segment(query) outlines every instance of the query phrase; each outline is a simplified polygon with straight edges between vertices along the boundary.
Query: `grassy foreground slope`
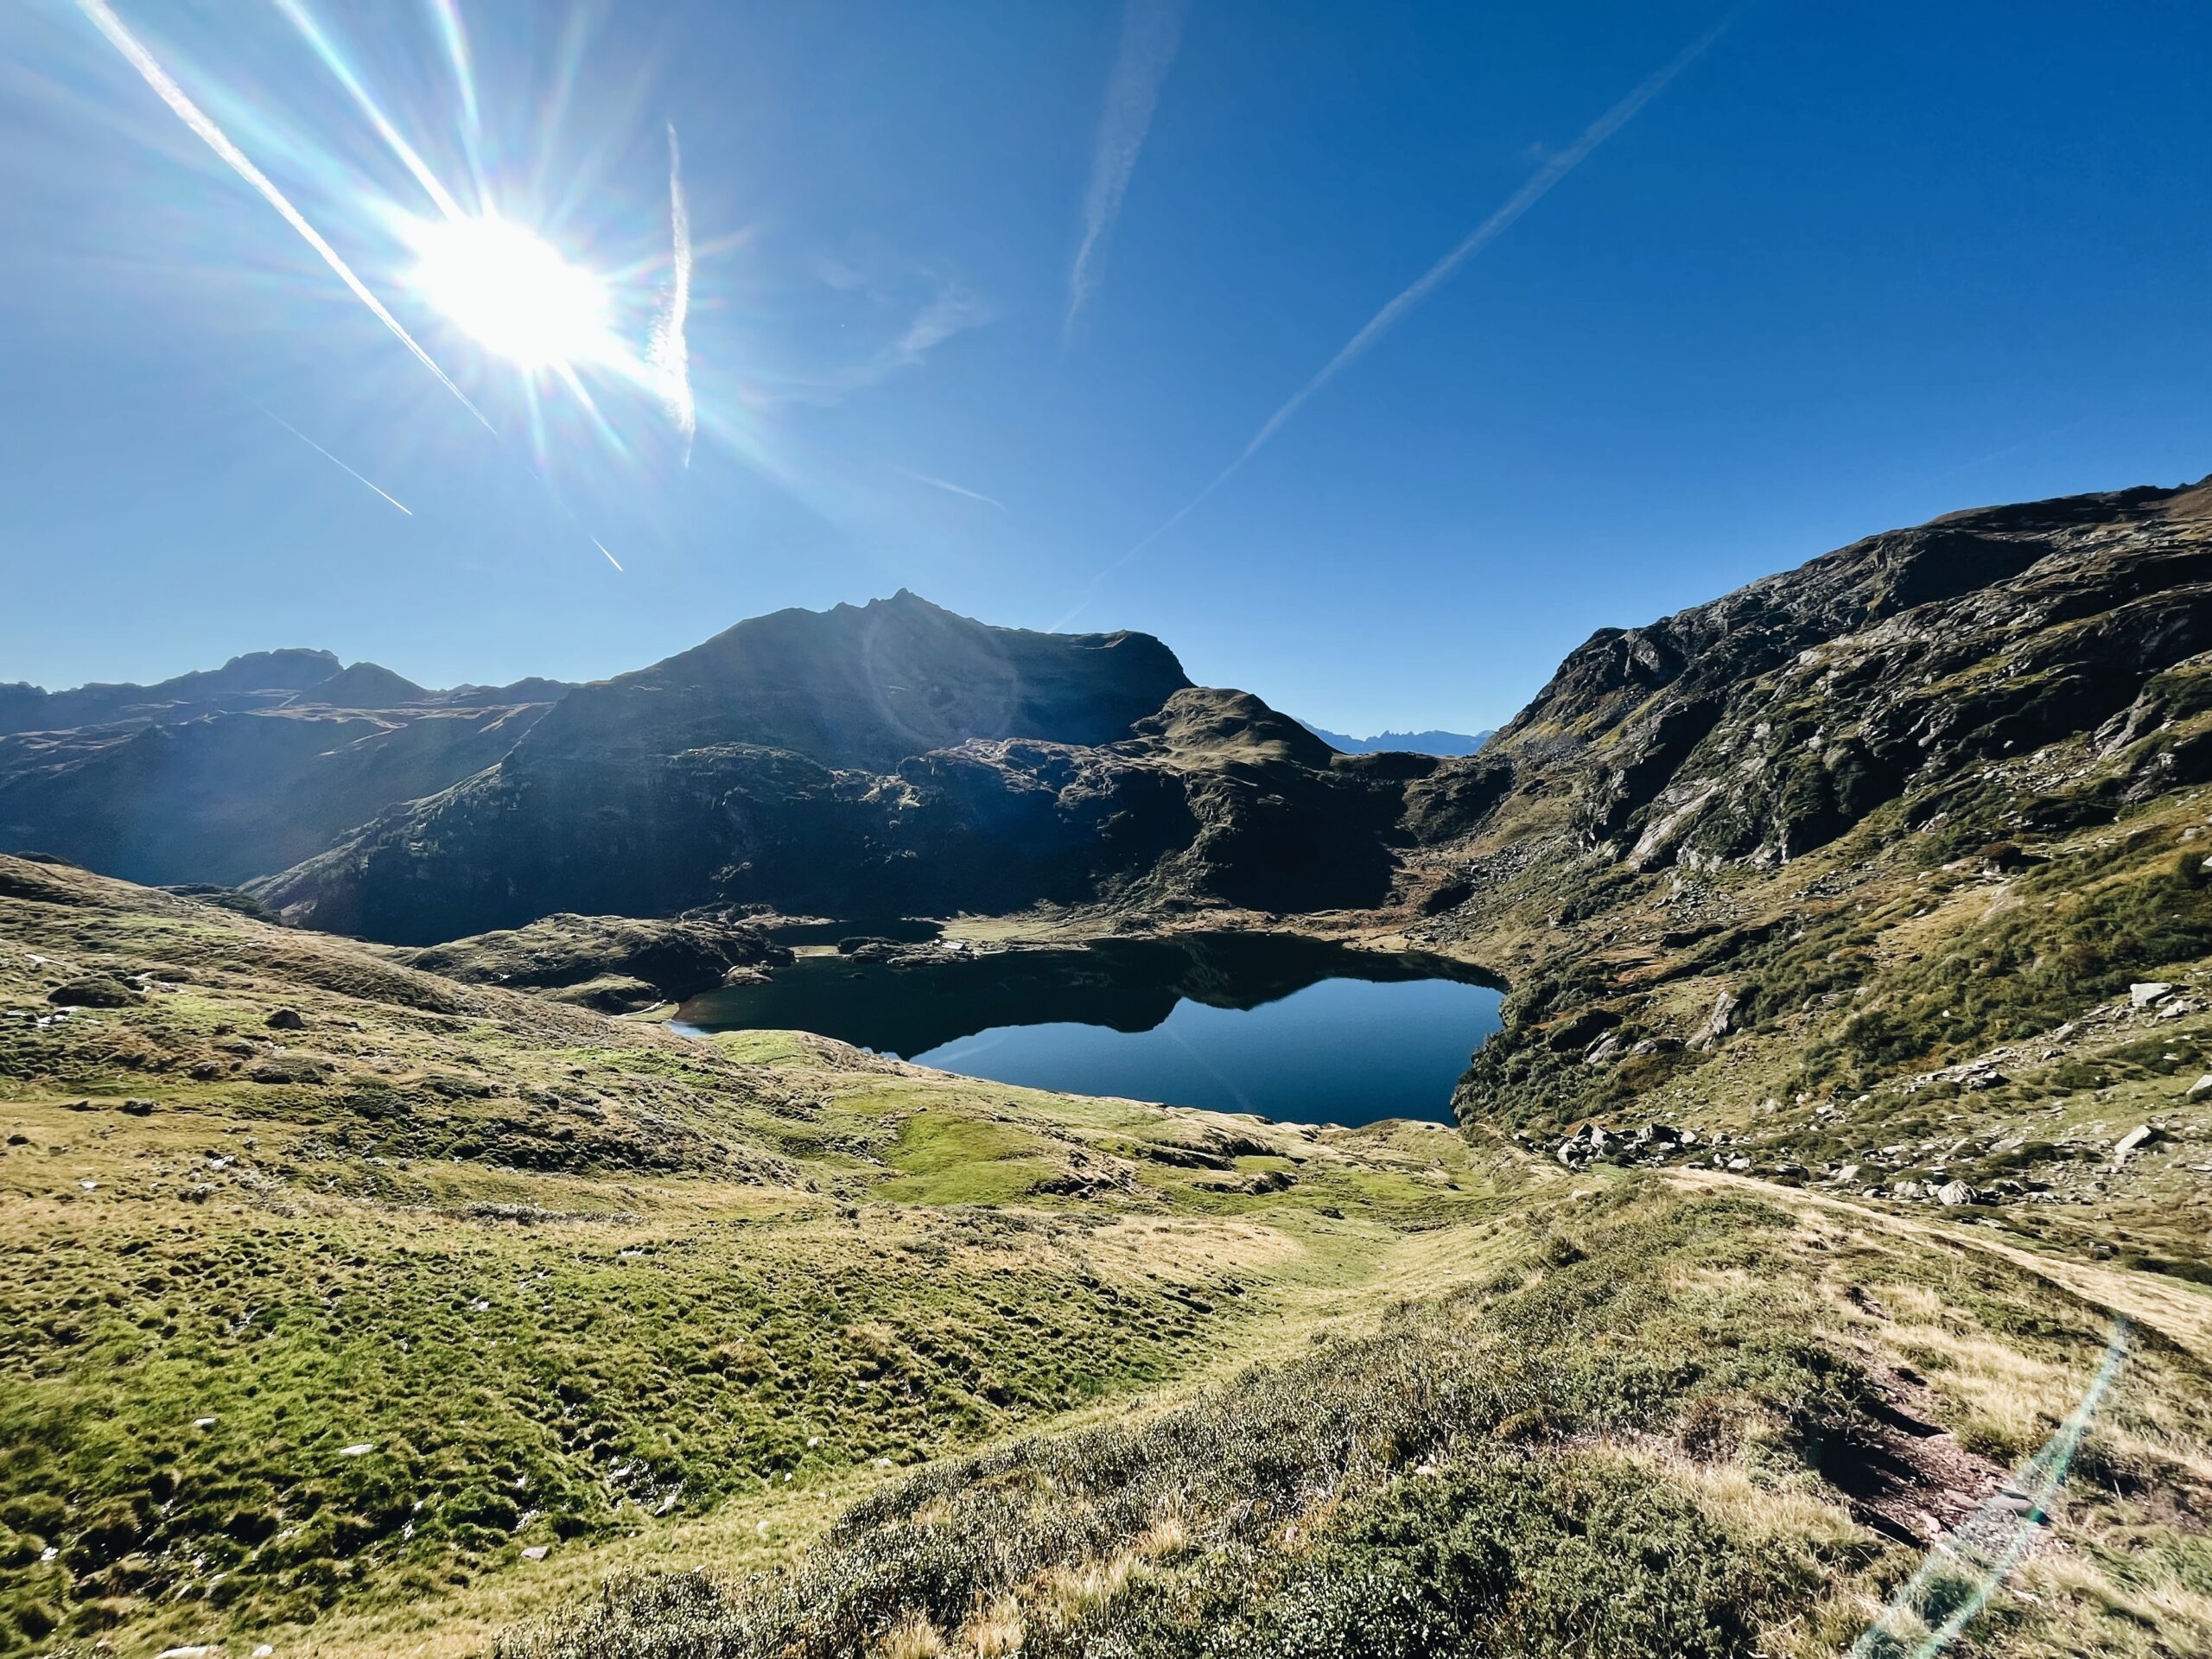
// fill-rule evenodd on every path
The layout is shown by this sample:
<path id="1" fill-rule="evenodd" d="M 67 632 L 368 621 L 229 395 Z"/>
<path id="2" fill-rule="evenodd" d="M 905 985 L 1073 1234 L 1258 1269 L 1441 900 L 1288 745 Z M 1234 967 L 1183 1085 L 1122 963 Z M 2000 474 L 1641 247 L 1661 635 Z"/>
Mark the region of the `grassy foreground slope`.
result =
<path id="1" fill-rule="evenodd" d="M 793 1035 L 701 1039 L 395 966 L 385 955 L 54 865 L 0 859 L 0 1652 L 246 1653 L 589 1655 L 1814 1654 L 1847 1646 L 1921 1560 L 1927 1538 L 2000 1491 L 2083 1396 L 2118 1313 L 2133 1321 L 2125 1366 L 2015 1579 L 1972 1626 L 1975 1653 L 2187 1655 L 2212 1643 L 2212 1300 L 2183 1279 L 1961 1224 L 1706 1171 L 1561 1167 L 1512 1143 L 1410 1126 L 1341 1132 L 1056 1096 L 950 1078 Z"/>
<path id="2" fill-rule="evenodd" d="M 54 865 L 0 858 L 0 1652 L 98 1642 L 124 1654 L 214 1641 L 376 1652 L 480 1649 L 495 1624 L 613 1560 L 766 1560 L 818 1525 L 827 1500 L 922 1459 L 1193 1374 L 1259 1342 L 1288 1310 L 1317 1307 L 1389 1269 L 1417 1228 L 1497 1208 L 1499 1177 L 1442 1129 L 1325 1133 L 976 1084 L 796 1036 L 698 1041 L 549 1001 L 411 971 L 367 949 Z"/>

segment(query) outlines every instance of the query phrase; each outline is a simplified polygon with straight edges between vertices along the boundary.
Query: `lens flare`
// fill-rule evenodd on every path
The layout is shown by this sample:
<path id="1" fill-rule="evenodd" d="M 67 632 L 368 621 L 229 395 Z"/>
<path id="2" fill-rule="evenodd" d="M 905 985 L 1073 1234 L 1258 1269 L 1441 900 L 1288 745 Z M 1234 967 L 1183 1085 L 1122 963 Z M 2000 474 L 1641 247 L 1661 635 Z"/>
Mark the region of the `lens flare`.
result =
<path id="1" fill-rule="evenodd" d="M 412 238 L 418 257 L 410 282 L 424 298 L 485 348 L 530 371 L 603 359 L 612 346 L 607 321 L 610 296 L 601 278 L 569 263 L 545 239 L 519 225 L 490 216 L 418 223 Z"/>

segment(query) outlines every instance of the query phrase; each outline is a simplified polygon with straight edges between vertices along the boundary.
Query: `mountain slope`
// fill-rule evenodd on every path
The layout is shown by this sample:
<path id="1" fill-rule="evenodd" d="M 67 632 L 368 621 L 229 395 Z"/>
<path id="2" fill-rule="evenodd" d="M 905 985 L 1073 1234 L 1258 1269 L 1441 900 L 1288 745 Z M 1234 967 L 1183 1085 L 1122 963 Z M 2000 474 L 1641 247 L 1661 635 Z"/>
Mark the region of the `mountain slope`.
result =
<path id="1" fill-rule="evenodd" d="M 2040 1241 L 2086 1242 L 2072 1198 L 2099 1192 L 2124 1204 L 2142 1251 L 2183 1274 L 2212 1275 L 2212 1262 L 2181 1220 L 2208 1196 L 2184 1164 L 2194 1130 L 2182 1090 L 2212 1059 L 2186 1017 L 2212 982 L 2212 874 L 2204 868 L 2212 750 L 2212 493 L 2202 485 L 1985 510 L 1875 537 L 1648 627 L 1595 635 L 1484 753 L 1409 785 L 1409 819 L 1424 839 L 1405 882 L 1425 893 L 1405 937 L 1478 960 L 1511 982 L 1504 1029 L 1479 1052 L 1459 1095 L 1463 1119 L 1510 1127 L 1577 1161 L 1592 1149 L 1570 1131 L 1697 1128 L 1696 1144 L 1647 1146 L 1640 1155 L 1732 1167 L 1919 1203 L 1960 1179 L 2006 1229 Z M 2101 1179 L 2086 1168 L 2139 1123 L 2167 1147 Z"/>
<path id="2" fill-rule="evenodd" d="M 270 1646 L 337 1656 L 662 1656 L 916 1654 L 1492 1653 L 1500 1630 L 1524 1654 L 1833 1654 L 1874 1619 L 1939 1525 L 2004 1509 L 2016 1471 L 2085 1396 L 2118 1311 L 2133 1322 L 2122 1376 L 2024 1562 L 1974 1631 L 1978 1654 L 2154 1659 L 2212 1642 L 2212 1611 L 2192 1589 L 2212 1563 L 2212 1301 L 2145 1268 L 2012 1249 L 1977 1232 L 1723 1175 L 1560 1166 L 1498 1140 L 1408 1125 L 1339 1132 L 981 1084 L 785 1033 L 703 1039 L 397 965 L 383 952 L 56 866 L 1 860 L 0 1128 L 0 1249 L 37 1270 L 0 1275 L 0 1654 Z"/>
<path id="3" fill-rule="evenodd" d="M 53 852 L 142 882 L 234 884 L 309 856 L 391 804 L 435 792 L 493 764 L 543 715 L 549 704 L 385 709 L 313 706 L 312 692 L 298 694 L 302 705 L 203 715 L 186 721 L 0 737 L 0 847 Z"/>
<path id="4" fill-rule="evenodd" d="M 698 646 L 645 669 L 579 689 L 531 745 L 531 759 L 602 758 L 734 747 L 779 749 L 805 755 L 827 767 L 887 772 L 904 758 L 975 740 L 1025 739 L 1083 746 L 1110 742 L 1189 683 L 1172 652 L 1143 634 L 1057 635 L 989 626 L 947 612 L 903 590 L 889 600 L 817 613 L 793 609 L 743 621 Z"/>
<path id="5" fill-rule="evenodd" d="M 234 658 L 220 670 L 189 674 L 153 686 L 96 685 L 52 694 L 28 686 L 0 687 L 0 849 L 45 850 L 135 880 L 233 885 L 310 857 L 385 808 L 437 791 L 491 765 L 569 688 L 550 681 L 525 681 L 511 687 L 430 691 L 372 662 L 344 666 L 328 652 L 277 651 Z"/>
<path id="6" fill-rule="evenodd" d="M 818 1524 L 823 1504 L 906 1465 L 1198 1373 L 1321 1292 L 1338 1295 L 1390 1273 L 1402 1223 L 1473 1213 L 1491 1188 L 1456 1137 L 1433 1126 L 1329 1132 L 973 1083 L 790 1033 L 701 1039 L 398 964 L 379 951 L 55 865 L 1 857 L 0 1255 L 37 1269 L 0 1274 L 0 1656 L 101 1641 L 131 1655 L 215 1640 L 331 1652 L 330 1626 L 355 1621 L 350 1651 L 389 1656 L 496 1622 L 627 1550 L 705 1547 L 717 1561 L 764 1560 Z M 562 977 L 543 938 L 478 941 L 456 970 Z"/>
<path id="7" fill-rule="evenodd" d="M 1142 908 L 1212 902 L 1263 909 L 1376 904 L 1388 896 L 1392 863 L 1383 839 L 1399 809 L 1394 762 L 1348 760 L 1249 695 L 1191 687 L 1166 647 L 1140 634 L 1049 636 L 988 627 L 905 594 L 867 606 L 759 618 L 661 664 L 570 694 L 494 767 L 367 826 L 340 847 L 255 887 L 264 899 L 302 924 L 410 944 L 523 924 L 559 911 L 659 916 L 703 905 L 753 903 L 852 917 L 969 909 L 994 912 L 1114 899 Z"/>

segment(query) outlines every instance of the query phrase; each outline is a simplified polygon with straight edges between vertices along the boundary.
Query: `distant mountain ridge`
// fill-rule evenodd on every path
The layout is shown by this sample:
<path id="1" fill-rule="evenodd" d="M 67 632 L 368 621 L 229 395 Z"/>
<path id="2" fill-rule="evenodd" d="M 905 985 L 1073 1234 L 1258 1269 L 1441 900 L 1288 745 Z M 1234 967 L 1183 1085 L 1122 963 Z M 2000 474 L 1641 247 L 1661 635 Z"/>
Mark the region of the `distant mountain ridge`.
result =
<path id="1" fill-rule="evenodd" d="M 1496 733 L 1492 728 L 1469 734 L 1437 729 L 1412 732 L 1385 731 L 1371 738 L 1353 737 L 1302 721 L 1306 728 L 1343 753 L 1410 753 L 1451 758 L 1476 754 Z"/>
<path id="2" fill-rule="evenodd" d="M 0 847 L 45 850 L 126 878 L 152 883 L 238 882 L 308 858 L 390 804 L 435 792 L 493 763 L 569 688 L 550 681 L 524 681 L 510 687 L 430 691 L 372 662 L 344 666 L 331 652 L 290 649 L 236 656 L 220 669 L 189 673 L 149 685 L 96 684 L 52 693 L 28 685 L 0 686 Z"/>
<path id="3" fill-rule="evenodd" d="M 171 723 L 214 714 L 289 706 L 384 709 L 416 704 L 464 708 L 559 700 L 573 686 L 534 677 L 504 687 L 464 685 L 448 690 L 428 690 L 371 661 L 346 664 L 330 651 L 289 648 L 235 655 L 219 669 L 193 671 L 150 684 L 94 683 L 55 692 L 26 683 L 0 683 L 0 734 L 59 731 L 128 721 Z"/>
<path id="4" fill-rule="evenodd" d="M 2118 800 L 2212 779 L 2212 735 L 2193 723 L 2212 703 L 2212 491 L 2201 485 L 1986 509 L 1877 536 L 1648 626 L 1596 632 L 1509 725 L 1473 754 L 1444 757 L 1399 748 L 1351 753 L 1246 693 L 1192 685 L 1166 645 L 1143 633 L 1051 634 L 987 626 L 912 595 L 751 619 L 664 661 L 588 687 L 429 693 L 372 664 L 332 671 L 327 654 L 276 652 L 151 688 L 83 688 L 38 705 L 108 721 L 0 736 L 0 846 L 47 851 L 141 881 L 244 883 L 295 923 L 410 945 L 523 925 L 554 912 L 647 917 L 747 904 L 846 917 L 1099 906 L 1135 927 L 1201 911 L 1389 916 L 1448 940 L 1511 908 L 1531 941 L 1608 907 L 1585 889 L 1781 868 L 1858 830 L 1973 823 L 1986 841 L 2030 831 L 2043 801 L 1988 816 L 1989 779 L 2055 744 L 2091 744 Z"/>

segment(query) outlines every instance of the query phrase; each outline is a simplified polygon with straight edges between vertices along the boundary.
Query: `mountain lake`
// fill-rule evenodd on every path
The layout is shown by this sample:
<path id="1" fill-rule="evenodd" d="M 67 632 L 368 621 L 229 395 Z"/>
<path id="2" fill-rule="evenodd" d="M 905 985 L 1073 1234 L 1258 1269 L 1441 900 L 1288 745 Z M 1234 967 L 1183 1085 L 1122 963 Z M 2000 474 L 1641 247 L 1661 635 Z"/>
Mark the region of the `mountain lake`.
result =
<path id="1" fill-rule="evenodd" d="M 1473 1051 L 1498 1027 L 1501 991 L 1465 966 L 1427 955 L 1376 953 L 1302 938 L 1245 934 L 1198 935 L 1171 941 L 1104 940 L 1083 946 L 948 956 L 900 966 L 804 948 L 833 931 L 892 933 L 853 924 L 791 938 L 804 953 L 763 983 L 723 988 L 690 1000 L 676 1015 L 677 1030 L 801 1029 L 944 1071 L 1012 1084 L 1258 1115 L 1281 1121 L 1363 1124 L 1395 1117 L 1449 1122 L 1451 1095 Z M 909 940 L 931 931 L 911 923 L 898 931 Z"/>

